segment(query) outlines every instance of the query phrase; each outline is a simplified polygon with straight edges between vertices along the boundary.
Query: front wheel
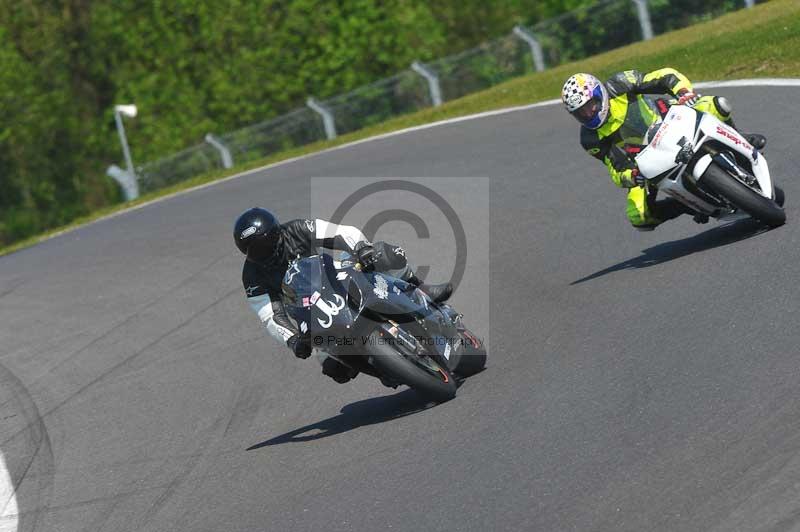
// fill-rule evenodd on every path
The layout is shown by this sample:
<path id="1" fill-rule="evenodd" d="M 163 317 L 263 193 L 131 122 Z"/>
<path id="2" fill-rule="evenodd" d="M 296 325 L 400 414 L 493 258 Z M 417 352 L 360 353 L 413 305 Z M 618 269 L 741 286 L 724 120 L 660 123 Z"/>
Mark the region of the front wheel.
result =
<path id="1" fill-rule="evenodd" d="M 777 227 L 784 224 L 786 220 L 785 212 L 776 202 L 761 195 L 730 175 L 715 163 L 712 163 L 703 175 L 700 182 L 714 192 L 720 195 L 729 201 L 735 206 L 761 222 L 771 227 Z"/>
<path id="2" fill-rule="evenodd" d="M 416 363 L 399 352 L 387 339 L 382 337 L 376 332 L 371 335 L 369 347 L 370 362 L 379 372 L 388 376 L 395 380 L 407 385 L 424 396 L 438 403 L 444 402 L 454 398 L 456 394 L 457 386 L 454 378 L 448 369 L 431 358 L 427 358 Z"/>

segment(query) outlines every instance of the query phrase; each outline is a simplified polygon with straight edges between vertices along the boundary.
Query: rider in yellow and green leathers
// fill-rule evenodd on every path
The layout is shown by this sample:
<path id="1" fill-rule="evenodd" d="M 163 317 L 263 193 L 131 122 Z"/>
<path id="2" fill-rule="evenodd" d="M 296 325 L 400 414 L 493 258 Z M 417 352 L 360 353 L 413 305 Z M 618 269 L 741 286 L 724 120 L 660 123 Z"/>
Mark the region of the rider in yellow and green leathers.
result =
<path id="1" fill-rule="evenodd" d="M 644 179 L 639 174 L 634 158 L 641 146 L 648 128 L 663 117 L 672 103 L 690 105 L 697 110 L 711 114 L 734 128 L 730 102 L 723 97 L 701 96 L 695 93 L 688 78 L 673 68 L 663 68 L 646 74 L 633 70 L 617 73 L 604 83 L 591 74 L 577 73 L 568 79 L 562 88 L 562 101 L 567 109 L 581 124 L 580 140 L 584 149 L 594 157 L 604 162 L 608 169 L 612 180 L 617 186 L 629 189 L 627 200 L 627 216 L 634 227 L 640 230 L 651 230 L 661 223 L 687 212 L 682 204 L 671 198 L 656 201 L 657 189 L 649 193 L 644 186 Z M 767 138 L 758 134 L 744 134 L 748 141 L 757 149 L 764 149 Z M 695 221 L 706 222 L 708 217 L 697 215 Z"/>

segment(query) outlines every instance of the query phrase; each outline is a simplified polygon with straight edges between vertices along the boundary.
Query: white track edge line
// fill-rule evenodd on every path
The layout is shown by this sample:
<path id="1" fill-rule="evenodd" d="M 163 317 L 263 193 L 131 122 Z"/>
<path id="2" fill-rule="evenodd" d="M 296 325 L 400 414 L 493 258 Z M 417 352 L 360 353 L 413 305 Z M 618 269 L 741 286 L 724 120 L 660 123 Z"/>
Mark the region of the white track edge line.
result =
<path id="1" fill-rule="evenodd" d="M 7 468 L 3 454 L 0 451 L 0 532 L 16 532 L 18 529 L 18 507 L 16 497 L 16 491 L 12 480 Z"/>
<path id="2" fill-rule="evenodd" d="M 534 103 L 498 109 L 446 119 L 425 124 L 418 125 L 357 140 L 311 153 L 305 154 L 241 172 L 224 178 L 183 190 L 125 209 L 110 214 L 84 224 L 55 233 L 41 240 L 42 242 L 72 231 L 128 213 L 179 196 L 214 186 L 255 173 L 271 169 L 328 153 L 345 149 L 371 142 L 418 131 L 461 122 L 496 116 L 511 113 L 560 104 L 560 99 L 553 99 Z M 711 81 L 695 83 L 694 87 L 701 88 L 748 87 L 759 86 L 782 87 L 800 87 L 800 78 L 755 78 L 724 81 Z"/>

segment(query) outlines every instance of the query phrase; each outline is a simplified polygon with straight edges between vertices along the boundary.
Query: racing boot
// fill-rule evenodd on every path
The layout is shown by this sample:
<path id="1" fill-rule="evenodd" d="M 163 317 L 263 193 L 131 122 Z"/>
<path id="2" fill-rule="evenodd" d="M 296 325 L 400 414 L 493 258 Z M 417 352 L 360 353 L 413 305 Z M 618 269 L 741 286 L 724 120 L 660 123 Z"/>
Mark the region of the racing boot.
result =
<path id="1" fill-rule="evenodd" d="M 453 290 L 453 286 L 452 283 L 428 284 L 423 283 L 419 278 L 412 274 L 412 275 L 405 280 L 417 287 L 424 292 L 436 303 L 441 303 L 447 301 L 452 294 Z"/>
<path id="2" fill-rule="evenodd" d="M 328 376 L 338 383 L 343 384 L 348 382 L 353 379 L 358 375 L 359 371 L 349 367 L 332 358 L 326 358 L 322 365 L 322 373 Z"/>
<path id="3" fill-rule="evenodd" d="M 418 287 L 430 297 L 435 303 L 442 303 L 448 300 L 454 290 L 452 284 L 448 282 L 449 283 L 433 284 L 420 284 Z"/>
<path id="4" fill-rule="evenodd" d="M 767 141 L 766 137 L 763 135 L 755 133 L 741 133 L 745 138 L 756 150 L 761 151 L 766 147 Z"/>

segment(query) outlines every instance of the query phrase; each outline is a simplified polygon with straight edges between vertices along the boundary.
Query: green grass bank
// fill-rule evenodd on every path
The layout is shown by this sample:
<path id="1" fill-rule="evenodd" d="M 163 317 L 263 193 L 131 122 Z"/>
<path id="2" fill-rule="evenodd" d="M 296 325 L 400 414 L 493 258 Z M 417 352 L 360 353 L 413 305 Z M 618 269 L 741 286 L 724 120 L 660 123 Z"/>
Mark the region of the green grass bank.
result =
<path id="1" fill-rule="evenodd" d="M 212 172 L 148 194 L 133 202 L 106 208 L 59 228 L 0 249 L 1 256 L 115 212 L 247 170 L 380 134 L 454 117 L 485 111 L 557 98 L 564 80 L 575 71 L 588 71 L 602 78 L 621 70 L 634 68 L 643 71 L 669 66 L 676 68 L 694 80 L 701 81 L 765 77 L 800 77 L 800 3 L 796 0 L 773 0 L 750 9 L 743 9 L 711 21 L 659 36 L 652 40 L 631 45 L 583 60 L 512 80 L 483 91 L 447 103 L 442 106 L 395 118 L 378 125 L 344 135 L 332 141 L 320 142 L 285 151 L 264 159 L 241 165 L 229 170 Z"/>

